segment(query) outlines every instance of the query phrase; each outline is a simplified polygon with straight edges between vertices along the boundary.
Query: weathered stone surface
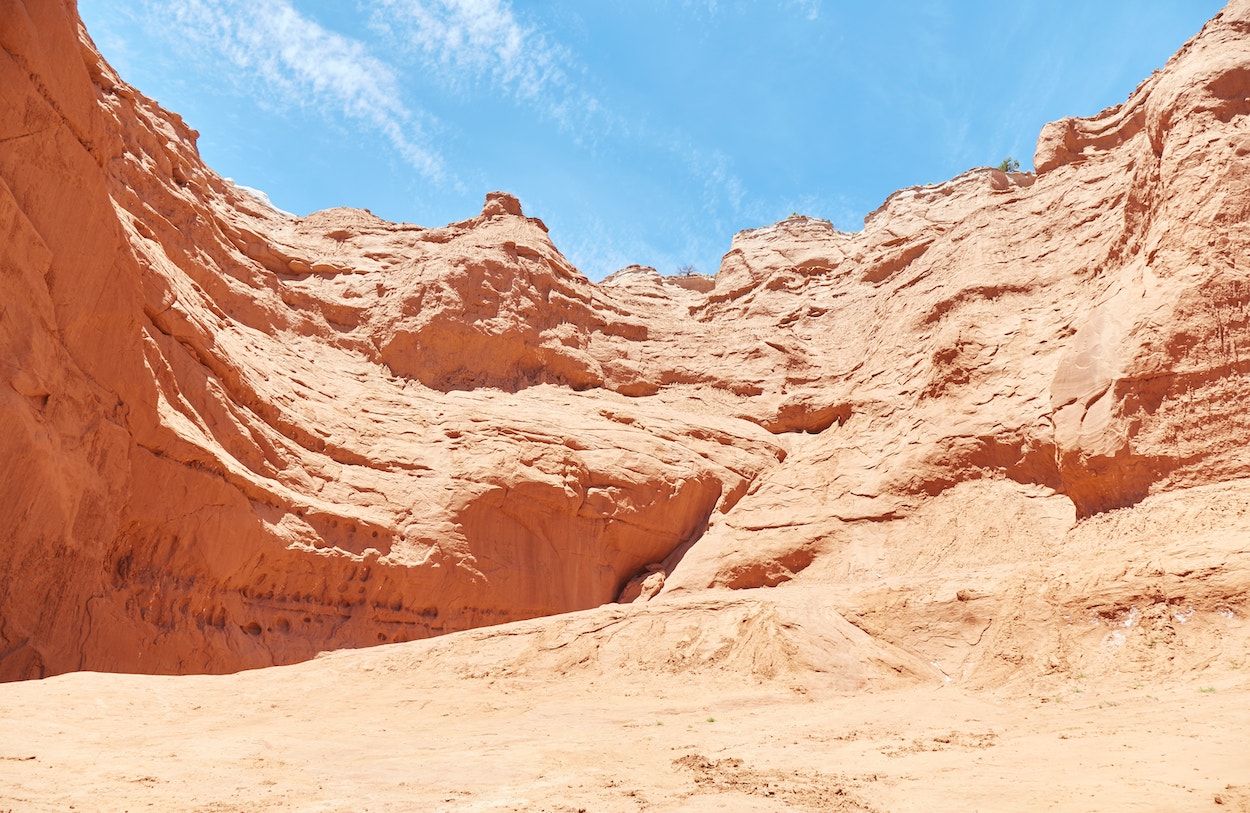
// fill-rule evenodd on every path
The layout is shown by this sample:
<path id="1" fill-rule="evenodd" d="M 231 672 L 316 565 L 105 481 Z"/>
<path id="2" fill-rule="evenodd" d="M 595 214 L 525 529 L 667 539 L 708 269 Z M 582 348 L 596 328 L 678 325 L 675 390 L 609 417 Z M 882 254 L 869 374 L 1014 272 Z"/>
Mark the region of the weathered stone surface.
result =
<path id="1" fill-rule="evenodd" d="M 1235 1 L 1119 108 L 1047 126 L 1038 141 L 1037 175 L 978 169 L 939 185 L 896 192 L 853 234 L 804 216 L 736 235 L 715 279 L 630 267 L 596 285 L 574 269 L 511 195 L 490 193 L 480 215 L 439 229 L 393 223 L 348 208 L 288 217 L 217 176 L 198 158 L 194 131 L 120 80 L 94 49 L 69 3 L 0 2 L 0 461 L 0 678 L 15 679 L 82 669 L 178 673 L 228 671 L 307 659 L 320 650 L 385 643 L 598 606 L 616 600 L 683 601 L 708 587 L 814 589 L 867 599 L 874 635 L 938 661 L 941 654 L 899 632 L 916 618 L 901 596 L 923 595 L 951 625 L 969 609 L 915 585 L 975 572 L 991 594 L 1027 583 L 1119 508 L 1150 518 L 1213 495 L 1237 494 L 1250 472 L 1247 417 L 1250 171 L 1250 3 Z M 1106 607 L 1129 606 L 1145 582 L 1116 586 L 1114 568 L 1098 559 L 1105 580 L 1055 591 L 1054 609 L 1104 593 Z M 1244 580 L 1204 580 L 1207 609 L 1244 605 Z M 1176 542 L 1156 533 L 1127 556 L 1139 566 Z M 1213 534 L 1237 538 L 1244 520 L 1224 514 Z M 999 654 L 1020 649 L 1020 631 L 993 639 Z"/>

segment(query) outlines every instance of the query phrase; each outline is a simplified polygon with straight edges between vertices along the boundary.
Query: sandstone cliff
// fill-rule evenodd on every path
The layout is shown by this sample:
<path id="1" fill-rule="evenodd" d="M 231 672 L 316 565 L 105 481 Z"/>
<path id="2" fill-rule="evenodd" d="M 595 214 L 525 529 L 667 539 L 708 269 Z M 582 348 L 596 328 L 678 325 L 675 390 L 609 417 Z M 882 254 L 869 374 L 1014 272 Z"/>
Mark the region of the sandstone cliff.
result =
<path id="1" fill-rule="evenodd" d="M 1247 319 L 1250 188 L 1250 2 L 1236 0 L 1118 108 L 1049 125 L 1039 138 L 1035 175 L 976 169 L 944 184 L 897 192 L 854 234 L 802 217 L 736 235 L 715 278 L 670 278 L 633 266 L 596 285 L 577 272 L 511 196 L 492 192 L 479 216 L 437 229 L 391 223 L 349 208 L 288 217 L 220 178 L 199 160 L 193 130 L 122 81 L 100 57 L 69 2 L 0 1 L 0 491 L 0 678 L 15 679 L 81 669 L 181 673 L 229 671 L 305 659 L 322 650 L 391 642 L 624 601 L 680 602 L 709 588 L 814 590 L 884 645 L 908 648 L 907 668 L 1004 681 L 1026 664 L 1085 658 L 1080 632 L 1042 638 L 1027 621 L 1081 613 L 1103 634 L 1135 612 L 1174 636 L 1179 611 L 1217 647 L 1240 617 L 1250 585 Z"/>

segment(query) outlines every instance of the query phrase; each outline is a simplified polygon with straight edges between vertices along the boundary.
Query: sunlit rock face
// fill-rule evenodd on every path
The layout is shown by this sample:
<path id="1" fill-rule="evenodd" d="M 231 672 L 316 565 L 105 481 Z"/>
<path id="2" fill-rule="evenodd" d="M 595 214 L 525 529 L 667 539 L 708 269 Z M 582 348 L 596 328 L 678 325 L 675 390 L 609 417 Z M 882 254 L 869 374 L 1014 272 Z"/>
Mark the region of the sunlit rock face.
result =
<path id="1" fill-rule="evenodd" d="M 197 155 L 194 130 L 119 79 L 94 48 L 70 3 L 9 1 L 0 5 L 0 462 L 0 679 L 18 679 L 81 669 L 157 672 L 219 672 L 303 660 L 322 650 L 400 641 L 626 600 L 654 602 L 704 589 L 852 584 L 1052 560 L 1111 512 L 1154 500 L 1234 501 L 1250 471 L 1250 333 L 1247 328 L 1250 185 L 1250 2 L 1234 2 L 1118 108 L 1046 126 L 1031 175 L 978 168 L 941 185 L 898 191 L 853 234 L 802 216 L 735 236 L 716 277 L 665 277 L 635 265 L 595 285 L 574 269 L 511 195 L 490 193 L 479 216 L 437 229 L 385 222 L 362 210 L 334 209 L 299 218 L 279 212 L 210 171 Z M 1240 577 L 1205 585 L 1212 608 L 1246 592 Z M 1249 521 L 1223 512 L 1219 528 L 1242 528 Z"/>

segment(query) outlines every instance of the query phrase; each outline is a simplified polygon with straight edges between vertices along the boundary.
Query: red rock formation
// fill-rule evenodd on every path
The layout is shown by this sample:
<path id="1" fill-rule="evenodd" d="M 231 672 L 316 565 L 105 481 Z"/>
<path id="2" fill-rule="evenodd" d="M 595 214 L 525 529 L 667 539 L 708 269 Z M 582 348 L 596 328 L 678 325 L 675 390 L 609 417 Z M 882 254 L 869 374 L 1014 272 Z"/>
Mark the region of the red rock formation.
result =
<path id="1" fill-rule="evenodd" d="M 324 649 L 389 642 L 552 613 L 715 586 L 750 589 L 793 581 L 859 583 L 927 569 L 1039 561 L 1081 529 L 1073 523 L 1149 496 L 1248 477 L 1246 247 L 1250 3 L 1236 0 L 1124 104 L 1090 119 L 1049 124 L 1039 140 L 1036 175 L 977 169 L 941 185 L 896 192 L 854 235 L 803 217 L 737 235 L 716 277 L 666 278 L 634 266 L 595 286 L 570 265 L 510 195 L 491 193 L 480 216 L 438 229 L 392 223 L 346 208 L 290 218 L 216 176 L 197 156 L 194 131 L 120 80 L 94 49 L 69 2 L 0 1 L 0 271 L 0 461 L 0 679 L 86 669 L 209 673 L 300 660 Z"/>
<path id="2" fill-rule="evenodd" d="M 12 678 L 83 668 L 176 672 L 229 670 L 305 658 L 324 648 L 379 643 L 611 602 L 632 574 L 700 532 L 707 517 L 782 453 L 757 427 L 698 413 L 674 420 L 668 410 L 586 390 L 613 378 L 625 390 L 637 382 L 622 349 L 592 357 L 585 349 L 594 333 L 614 347 L 641 340 L 647 330 L 571 268 L 511 196 L 490 195 L 481 216 L 439 230 L 385 223 L 364 213 L 342 209 L 293 220 L 261 204 L 204 168 L 194 148 L 196 133 L 121 82 L 95 52 L 68 4 L 5 4 L 4 120 L 0 124 L 4 282 L 4 476 L 0 534 L 10 542 L 0 563 L 0 675 Z"/>

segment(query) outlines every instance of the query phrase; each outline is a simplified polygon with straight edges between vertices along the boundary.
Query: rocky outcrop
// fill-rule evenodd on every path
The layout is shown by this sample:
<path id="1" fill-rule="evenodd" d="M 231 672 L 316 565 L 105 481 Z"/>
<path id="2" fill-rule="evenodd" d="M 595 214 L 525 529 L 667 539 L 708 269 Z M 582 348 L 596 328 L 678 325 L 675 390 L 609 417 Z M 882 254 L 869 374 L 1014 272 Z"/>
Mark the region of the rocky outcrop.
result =
<path id="1" fill-rule="evenodd" d="M 1250 3 L 1235 1 L 1122 106 L 1042 131 L 1033 175 L 978 168 L 944 184 L 897 192 L 853 234 L 802 216 L 736 235 L 716 277 L 668 277 L 634 266 L 595 285 L 574 269 L 511 195 L 490 193 L 480 215 L 439 229 L 397 224 L 348 208 L 290 217 L 217 176 L 197 156 L 194 130 L 121 81 L 95 50 L 69 2 L 0 4 L 0 287 L 0 540 L 0 678 L 14 679 L 80 669 L 210 673 L 301 660 L 323 649 L 372 645 L 629 600 L 652 601 L 710 587 L 763 588 L 792 583 L 862 585 L 946 569 L 1045 561 L 1102 515 L 1155 497 L 1247 479 L 1247 202 Z M 1215 589 L 1210 606 L 1232 606 L 1242 585 Z"/>

